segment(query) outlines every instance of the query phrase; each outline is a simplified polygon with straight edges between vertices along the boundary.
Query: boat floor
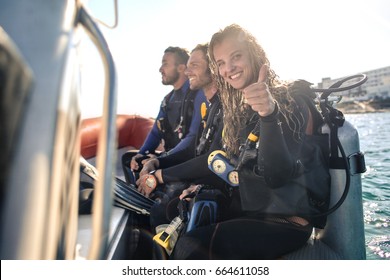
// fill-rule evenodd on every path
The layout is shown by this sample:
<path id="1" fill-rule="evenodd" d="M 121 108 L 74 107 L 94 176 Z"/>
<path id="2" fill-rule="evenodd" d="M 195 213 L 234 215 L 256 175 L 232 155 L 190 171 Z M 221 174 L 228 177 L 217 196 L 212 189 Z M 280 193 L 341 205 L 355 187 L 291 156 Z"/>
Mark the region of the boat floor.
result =
<path id="1" fill-rule="evenodd" d="M 118 246 L 121 241 L 122 236 L 125 232 L 129 218 L 129 212 L 119 207 L 113 206 L 111 216 L 109 235 L 109 246 L 110 250 L 106 258 L 111 259 L 120 253 L 116 252 L 120 249 Z M 77 258 L 81 259 L 88 258 L 88 254 L 92 237 L 92 214 L 83 214 L 79 216 L 77 240 Z M 129 150 L 135 148 L 131 147 L 125 147 L 118 150 L 116 164 L 116 177 L 125 180 L 121 164 L 121 158 L 124 153 Z M 96 167 L 96 158 L 94 157 L 86 160 L 91 164 Z M 90 181 L 90 179 L 82 176 L 80 180 Z M 125 252 L 120 254 L 126 254 Z"/>

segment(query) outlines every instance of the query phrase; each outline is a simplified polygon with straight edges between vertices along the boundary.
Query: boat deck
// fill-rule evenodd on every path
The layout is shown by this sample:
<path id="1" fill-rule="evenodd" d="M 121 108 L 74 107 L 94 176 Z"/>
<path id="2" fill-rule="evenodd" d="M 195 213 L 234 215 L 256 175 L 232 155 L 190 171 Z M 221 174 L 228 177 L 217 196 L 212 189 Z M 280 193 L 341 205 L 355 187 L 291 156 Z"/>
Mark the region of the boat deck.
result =
<path id="1" fill-rule="evenodd" d="M 118 251 L 122 249 L 118 246 L 120 243 L 121 237 L 125 230 L 129 215 L 128 211 L 113 205 L 110 224 L 109 237 L 109 254 L 107 255 L 107 259 L 112 259 L 121 254 L 123 254 Z M 77 259 L 87 259 L 90 246 L 90 243 L 92 239 L 92 214 L 84 214 L 79 216 L 78 224 L 77 245 Z M 125 180 L 120 160 L 122 155 L 127 151 L 135 147 L 125 147 L 118 150 L 117 158 L 116 171 L 116 177 Z M 96 158 L 94 157 L 87 160 L 92 165 L 96 166 Z"/>

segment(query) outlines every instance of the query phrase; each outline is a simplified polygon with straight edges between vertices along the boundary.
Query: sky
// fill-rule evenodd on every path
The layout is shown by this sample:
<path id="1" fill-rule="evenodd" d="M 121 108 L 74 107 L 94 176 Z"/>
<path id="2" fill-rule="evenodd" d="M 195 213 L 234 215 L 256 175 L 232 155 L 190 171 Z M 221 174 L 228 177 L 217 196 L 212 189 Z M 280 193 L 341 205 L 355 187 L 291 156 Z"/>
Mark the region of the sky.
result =
<path id="1" fill-rule="evenodd" d="M 117 114 L 136 114 L 148 117 L 156 117 L 162 99 L 173 87 L 162 85 L 159 70 L 164 50 L 169 46 L 185 47 L 190 51 L 199 43 L 207 43 L 214 33 L 232 23 L 237 23 L 253 34 L 266 51 L 271 66 L 282 80 L 304 79 L 316 85 L 325 77 L 338 78 L 384 67 L 390 66 L 390 1 L 386 0 L 234 0 L 141 0 L 118 0 L 118 26 L 113 29 L 100 25 L 114 58 L 117 74 Z M 87 44 L 82 59 L 82 118 L 100 116 L 102 111 L 104 77 L 99 55 L 92 45 Z M 87 7 L 93 15 L 109 24 L 114 23 L 114 0 L 89 0 Z"/>

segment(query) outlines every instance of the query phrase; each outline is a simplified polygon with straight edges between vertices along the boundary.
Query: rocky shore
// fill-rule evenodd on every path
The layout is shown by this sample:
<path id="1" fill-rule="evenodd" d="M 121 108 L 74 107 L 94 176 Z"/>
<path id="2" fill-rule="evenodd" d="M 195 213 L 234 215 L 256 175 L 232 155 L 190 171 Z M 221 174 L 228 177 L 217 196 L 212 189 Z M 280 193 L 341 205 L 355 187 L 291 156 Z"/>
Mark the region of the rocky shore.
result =
<path id="1" fill-rule="evenodd" d="M 342 102 L 335 105 L 335 107 L 345 114 L 367 113 L 381 112 L 386 111 L 390 111 L 390 97 L 389 99 L 381 100 L 356 101 L 346 102 Z"/>

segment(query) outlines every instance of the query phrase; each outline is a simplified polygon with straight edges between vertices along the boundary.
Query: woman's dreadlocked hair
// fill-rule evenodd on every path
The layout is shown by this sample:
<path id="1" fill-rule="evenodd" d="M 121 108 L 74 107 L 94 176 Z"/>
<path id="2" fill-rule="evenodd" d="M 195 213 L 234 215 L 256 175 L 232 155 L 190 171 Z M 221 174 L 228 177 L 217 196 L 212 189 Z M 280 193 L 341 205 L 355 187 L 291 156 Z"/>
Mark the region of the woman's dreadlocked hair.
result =
<path id="1" fill-rule="evenodd" d="M 210 58 L 212 74 L 217 82 L 220 91 L 224 114 L 224 131 L 223 140 L 228 156 L 238 155 L 240 142 L 239 139 L 239 132 L 246 124 L 250 113 L 252 112 L 250 106 L 246 104 L 243 93 L 239 90 L 235 89 L 227 83 L 219 73 L 215 58 L 213 52 L 215 46 L 221 43 L 225 38 L 230 37 L 245 43 L 250 56 L 251 67 L 255 73 L 259 73 L 261 66 L 264 64 L 270 65 L 269 61 L 262 47 L 257 42 L 256 38 L 240 26 L 236 24 L 232 24 L 221 30 L 213 35 L 209 44 L 209 52 L 208 54 Z M 293 132 L 299 131 L 303 123 L 303 119 L 298 119 L 292 114 L 294 101 L 289 93 L 287 84 L 280 81 L 274 71 L 269 66 L 267 84 L 275 100 L 278 101 L 280 113 L 283 114 Z"/>

